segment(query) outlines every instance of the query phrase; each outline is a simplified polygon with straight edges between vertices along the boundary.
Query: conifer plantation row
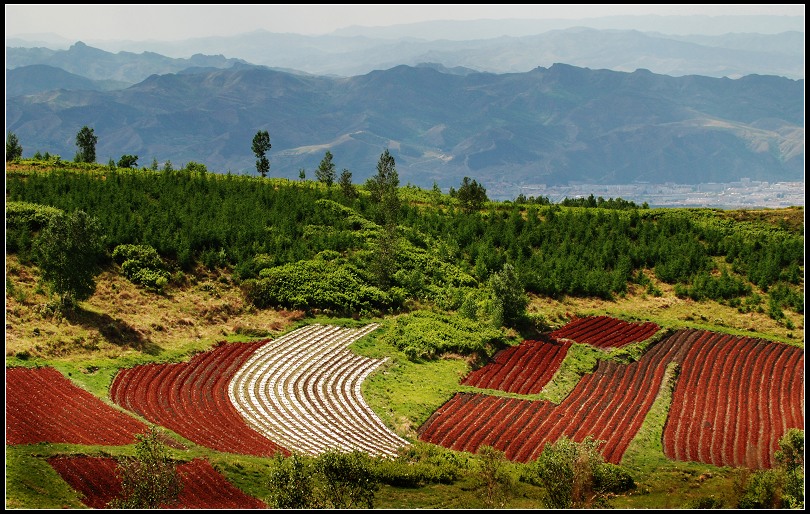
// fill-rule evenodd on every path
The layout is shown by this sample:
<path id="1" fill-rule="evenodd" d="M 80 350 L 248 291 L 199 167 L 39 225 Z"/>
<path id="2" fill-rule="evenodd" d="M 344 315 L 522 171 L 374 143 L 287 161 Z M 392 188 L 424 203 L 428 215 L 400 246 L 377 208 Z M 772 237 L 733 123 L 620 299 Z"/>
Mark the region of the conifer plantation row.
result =
<path id="1" fill-rule="evenodd" d="M 510 263 L 526 292 L 555 297 L 566 295 L 611 298 L 625 291 L 629 282 L 649 283 L 648 273 L 676 287 L 676 293 L 696 299 L 710 298 L 743 308 L 758 301 L 751 284 L 771 293 L 771 309 L 776 317 L 783 307 L 803 313 L 803 299 L 799 289 L 804 252 L 803 235 L 783 228 L 742 230 L 717 212 L 705 209 L 656 209 L 628 207 L 628 202 L 603 202 L 596 208 L 511 202 L 485 202 L 479 210 L 461 209 L 455 198 L 409 186 L 398 188 L 402 201 L 394 203 L 397 212 L 388 212 L 361 187 L 359 195 L 346 195 L 339 187 L 313 182 L 208 173 L 192 167 L 179 170 L 120 169 L 97 171 L 58 169 L 53 171 L 7 172 L 7 250 L 27 259 L 36 227 L 36 218 L 21 213 L 36 203 L 70 212 L 81 210 L 99 220 L 110 256 L 118 245 L 143 245 L 154 248 L 171 273 L 189 272 L 197 262 L 209 267 L 231 266 L 255 305 L 329 309 L 341 312 L 398 310 L 407 299 L 427 299 L 443 303 L 445 308 L 460 308 L 468 288 L 477 286 Z"/>

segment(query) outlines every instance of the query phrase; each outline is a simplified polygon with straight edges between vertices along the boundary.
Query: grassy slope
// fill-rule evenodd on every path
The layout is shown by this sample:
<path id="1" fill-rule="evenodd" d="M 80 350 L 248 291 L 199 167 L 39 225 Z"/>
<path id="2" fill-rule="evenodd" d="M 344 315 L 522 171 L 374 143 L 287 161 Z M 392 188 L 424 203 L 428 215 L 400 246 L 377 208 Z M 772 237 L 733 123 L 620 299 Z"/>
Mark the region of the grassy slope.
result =
<path id="1" fill-rule="evenodd" d="M 79 385 L 108 402 L 107 390 L 117 369 L 148 361 L 181 361 L 221 340 L 253 340 L 266 337 L 276 337 L 304 323 L 347 320 L 304 319 L 301 312 L 257 310 L 245 304 L 237 287 L 226 272 L 191 274 L 185 284 L 159 296 L 131 285 L 114 266 L 98 276 L 96 293 L 74 314 L 62 319 L 45 309 L 48 299 L 38 284 L 38 273 L 35 267 L 20 264 L 14 255 L 6 256 L 6 365 L 53 365 Z M 761 313 L 741 314 L 735 309 L 717 304 L 676 298 L 666 284 L 655 284 L 664 294 L 659 297 L 646 295 L 641 288 L 631 286 L 629 294 L 615 301 L 533 298 L 529 310 L 544 315 L 554 327 L 566 323 L 570 315 L 610 315 L 629 320 L 650 320 L 671 328 L 693 327 L 768 339 L 803 346 L 804 316 L 786 312 L 796 328 L 790 330 Z M 372 357 L 390 359 L 365 381 L 363 391 L 368 402 L 388 425 L 412 441 L 420 424 L 456 391 L 463 389 L 457 382 L 469 370 L 466 360 L 452 357 L 428 363 L 412 364 L 396 349 L 382 345 L 377 336 L 385 329 L 386 321 L 382 328 L 352 346 L 356 352 Z M 640 485 L 635 493 L 612 500 L 616 507 L 667 508 L 684 506 L 690 499 L 713 494 L 732 505 L 734 471 L 700 464 L 671 462 L 655 451 L 668 401 L 662 398 L 629 452 L 626 463 Z M 7 507 L 59 507 L 76 505 L 75 493 L 43 468 L 40 457 L 58 451 L 90 453 L 112 449 L 45 445 L 34 445 L 7 450 Z M 377 494 L 377 507 L 460 508 L 481 506 L 463 481 L 450 486 L 436 485 L 415 489 L 384 488 Z M 209 455 L 216 466 L 245 491 L 264 499 L 268 493 L 262 477 L 267 467 L 263 460 L 222 454 L 192 445 L 189 456 Z M 540 507 L 538 489 L 523 483 L 508 508 Z"/>

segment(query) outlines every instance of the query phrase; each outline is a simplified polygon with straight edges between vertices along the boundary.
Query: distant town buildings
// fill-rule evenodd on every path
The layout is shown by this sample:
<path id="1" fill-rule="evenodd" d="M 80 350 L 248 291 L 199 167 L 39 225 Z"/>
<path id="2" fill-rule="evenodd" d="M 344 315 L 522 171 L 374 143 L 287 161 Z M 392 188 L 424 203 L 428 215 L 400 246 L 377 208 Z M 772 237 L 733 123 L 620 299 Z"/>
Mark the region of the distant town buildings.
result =
<path id="1" fill-rule="evenodd" d="M 587 197 L 592 194 L 596 197 L 611 198 L 621 198 L 640 205 L 645 202 L 651 207 L 707 207 L 727 209 L 748 208 L 780 208 L 794 206 L 804 206 L 804 182 L 781 182 L 771 183 L 743 178 L 739 182 L 723 183 L 684 184 L 666 183 L 661 184 L 641 183 L 613 185 L 595 184 L 571 184 L 564 186 L 547 186 L 543 184 L 496 184 L 488 186 L 487 191 L 489 198 L 496 200 L 514 200 L 520 193 L 527 197 L 548 197 L 551 202 L 558 203 L 565 198 Z"/>

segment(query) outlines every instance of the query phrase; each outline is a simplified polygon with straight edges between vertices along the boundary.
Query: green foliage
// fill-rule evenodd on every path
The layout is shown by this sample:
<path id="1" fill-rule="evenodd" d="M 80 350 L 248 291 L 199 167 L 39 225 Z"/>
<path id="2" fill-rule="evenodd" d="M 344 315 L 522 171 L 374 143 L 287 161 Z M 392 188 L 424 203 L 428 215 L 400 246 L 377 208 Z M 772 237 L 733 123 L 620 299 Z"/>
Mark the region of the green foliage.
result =
<path id="1" fill-rule="evenodd" d="M 135 446 L 135 458 L 122 458 L 116 470 L 122 484 L 122 492 L 120 497 L 113 500 L 109 503 L 109 508 L 130 509 L 145 509 L 164 508 L 176 503 L 182 490 L 182 483 L 174 462 L 167 447 L 161 441 L 161 431 L 156 427 L 151 427 L 147 433 L 135 435 L 138 441 Z"/>
<path id="2" fill-rule="evenodd" d="M 342 171 L 338 181 L 342 193 L 347 199 L 351 200 L 357 198 L 359 194 L 356 187 L 352 182 L 352 173 L 348 169 L 344 168 Z"/>
<path id="3" fill-rule="evenodd" d="M 513 492 L 514 486 L 514 480 L 508 468 L 508 461 L 506 461 L 504 452 L 487 445 L 478 448 L 477 455 L 477 462 L 476 485 L 474 486 L 483 502 L 487 508 L 503 508 Z"/>
<path id="4" fill-rule="evenodd" d="M 725 268 L 717 278 L 706 271 L 701 271 L 693 278 L 691 287 L 684 288 L 684 295 L 698 301 L 709 299 L 720 301 L 739 297 L 746 296 L 752 292 L 751 286 L 738 277 L 732 277 Z"/>
<path id="5" fill-rule="evenodd" d="M 779 449 L 775 454 L 775 459 L 784 475 L 784 483 L 782 493 L 784 504 L 791 508 L 804 509 L 804 431 L 796 428 L 790 428 L 779 441 Z"/>
<path id="6" fill-rule="evenodd" d="M 333 155 L 328 149 L 316 170 L 316 177 L 318 181 L 324 184 L 328 187 L 331 187 L 335 181 L 336 176 L 335 165 L 333 162 Z"/>
<path id="7" fill-rule="evenodd" d="M 398 253 L 399 239 L 397 235 L 396 226 L 392 224 L 386 224 L 383 230 L 379 231 L 372 252 L 373 258 L 370 264 L 370 270 L 375 278 L 375 282 L 377 286 L 384 290 L 389 289 L 392 283 L 394 277 L 397 272 L 397 262 L 396 257 Z"/>
<path id="8" fill-rule="evenodd" d="M 457 353 L 463 355 L 477 354 L 481 356 L 491 356 L 499 349 L 507 345 L 507 337 L 499 330 L 460 316 L 422 310 L 398 317 L 393 327 L 388 331 L 386 338 L 389 343 L 403 351 L 411 361 L 436 358 L 446 353 Z"/>
<path id="9" fill-rule="evenodd" d="M 95 290 L 95 277 L 100 271 L 100 262 L 103 255 L 103 237 L 99 222 L 82 211 L 76 211 L 68 215 L 63 213 L 53 215 L 34 241 L 35 260 L 41 269 L 43 278 L 59 296 L 61 307 L 66 308 L 72 306 L 74 301 L 88 299 Z"/>
<path id="10" fill-rule="evenodd" d="M 590 435 L 580 443 L 562 437 L 554 443 L 548 443 L 539 457 L 524 468 L 521 480 L 544 487 L 543 502 L 547 508 L 560 508 L 564 509 L 577 508 L 602 507 L 607 505 L 607 494 L 632 488 L 634 484 L 630 475 L 614 466 L 606 466 L 598 449 L 602 441 L 594 441 Z"/>
<path id="11" fill-rule="evenodd" d="M 50 206 L 27 202 L 10 201 L 6 203 L 6 230 L 15 228 L 26 229 L 30 231 L 38 231 L 48 223 L 53 216 L 60 214 L 64 214 L 64 211 Z"/>
<path id="12" fill-rule="evenodd" d="M 394 158 L 390 153 L 386 148 L 378 160 L 377 169 L 377 174 L 366 180 L 366 189 L 369 191 L 372 202 L 377 205 L 377 215 L 381 223 L 386 224 L 397 224 L 400 207 L 400 200 L 398 194 L 399 180 Z"/>
<path id="13" fill-rule="evenodd" d="M 7 133 L 6 150 L 6 162 L 21 158 L 23 150 L 16 135 L 12 132 L 8 131 Z"/>
<path id="14" fill-rule="evenodd" d="M 76 145 L 78 146 L 79 150 L 76 157 L 76 162 L 93 163 L 96 161 L 96 146 L 98 138 L 94 133 L 94 129 L 85 126 L 76 134 Z"/>
<path id="15" fill-rule="evenodd" d="M 117 163 L 117 167 L 127 169 L 137 167 L 138 155 L 123 154 Z"/>
<path id="16" fill-rule="evenodd" d="M 245 286 L 247 299 L 257 307 L 282 307 L 307 310 L 314 309 L 324 309 L 343 314 L 384 309 L 399 306 L 405 298 L 396 290 L 385 292 L 361 279 L 357 271 L 347 264 L 319 259 L 310 261 L 302 261 L 260 270 L 258 279 L 246 281 Z"/>
<path id="17" fill-rule="evenodd" d="M 742 497 L 738 500 L 737 508 L 744 509 L 764 509 L 781 508 L 782 505 L 780 491 L 780 479 L 777 471 L 772 469 L 758 470 L 749 475 L 743 472 L 743 476 L 748 476 L 744 479 L 743 493 Z"/>
<path id="18" fill-rule="evenodd" d="M 321 507 L 315 494 L 315 486 L 314 479 L 315 469 L 314 464 L 310 458 L 294 453 L 285 459 L 279 452 L 275 458 L 269 473 L 270 496 L 268 501 L 270 508 L 281 509 L 293 509 L 316 508 Z"/>
<path id="19" fill-rule="evenodd" d="M 113 259 L 120 264 L 129 261 L 137 263 L 140 267 L 153 268 L 163 268 L 163 264 L 162 260 L 155 249 L 148 245 L 143 245 L 123 244 L 115 247 L 112 254 Z"/>
<path id="20" fill-rule="evenodd" d="M 494 273 L 488 281 L 488 286 L 492 292 L 494 309 L 493 314 L 494 323 L 498 326 L 515 326 L 526 319 L 526 311 L 529 300 L 513 266 L 507 262 L 500 272 Z"/>
<path id="21" fill-rule="evenodd" d="M 596 490 L 606 493 L 621 494 L 636 488 L 635 482 L 632 476 L 625 468 L 608 462 L 604 462 L 600 466 L 596 467 L 594 474 L 594 486 Z"/>
<path id="22" fill-rule="evenodd" d="M 186 271 L 200 261 L 210 267 L 232 266 L 242 278 L 258 278 L 250 262 L 256 254 L 271 255 L 274 267 L 311 259 L 323 250 L 335 250 L 357 271 L 359 279 L 389 293 L 397 286 L 413 301 L 428 301 L 445 310 L 460 309 L 471 287 L 481 289 L 491 275 L 511 263 L 526 292 L 556 298 L 571 296 L 611 299 L 626 292 L 629 281 L 643 281 L 649 295 L 662 293 L 644 273 L 654 273 L 658 279 L 672 284 L 682 296 L 715 297 L 742 311 L 766 309 L 778 318 L 784 308 L 803 313 L 803 235 L 797 231 L 736 223 L 720 212 L 686 209 L 607 209 L 489 202 L 490 210 L 466 213 L 458 209 L 445 209 L 433 193 L 410 186 L 399 187 L 392 155 L 382 153 L 377 173 L 357 197 L 340 196 L 345 210 L 325 206 L 333 193 L 312 183 L 284 180 L 258 181 L 253 177 L 191 172 L 156 173 L 152 171 L 108 170 L 72 165 L 70 170 L 33 160 L 25 163 L 43 167 L 35 173 L 7 173 L 7 199 L 52 206 L 67 211 L 91 209 L 101 219 L 110 250 L 120 244 L 148 244 Z M 500 317 L 499 305 L 492 301 L 475 307 L 488 318 Z M 760 304 L 754 291 L 747 293 L 750 284 L 767 287 L 768 303 Z M 23 248 L 32 235 L 14 232 L 10 249 Z M 716 262 L 725 258 L 727 274 L 716 274 Z"/>
<path id="23" fill-rule="evenodd" d="M 424 444 L 414 444 L 404 447 L 394 459 L 382 459 L 376 462 L 375 474 L 379 482 L 385 484 L 397 487 L 417 487 L 429 484 L 451 484 L 461 477 L 468 464 L 460 458 L 458 453 L 451 451 L 439 446 Z"/>
<path id="24" fill-rule="evenodd" d="M 476 211 L 482 208 L 484 204 L 488 199 L 486 195 L 486 189 L 475 180 L 470 181 L 470 178 L 465 176 L 459 189 L 455 192 L 455 196 L 462 210 L 469 213 Z"/>
<path id="25" fill-rule="evenodd" d="M 323 481 L 321 492 L 326 507 L 335 509 L 346 508 L 374 508 L 374 498 L 379 486 L 374 470 L 374 458 L 358 450 L 349 453 L 331 450 L 320 455 L 315 462 L 315 468 L 321 476 Z"/>
<path id="26" fill-rule="evenodd" d="M 120 264 L 125 275 L 131 282 L 159 292 L 169 283 L 170 273 L 165 269 L 165 265 L 155 249 L 148 245 L 136 245 L 126 244 L 116 246 L 111 257 Z"/>
<path id="27" fill-rule="evenodd" d="M 185 165 L 184 170 L 189 173 L 192 174 L 204 175 L 208 170 L 204 163 L 199 163 L 194 161 L 190 161 Z"/>
<path id="28" fill-rule="evenodd" d="M 252 150 L 257 159 L 256 164 L 257 173 L 260 173 L 263 178 L 267 175 L 270 166 L 265 154 L 271 147 L 269 132 L 259 130 L 255 135 L 252 141 Z"/>
<path id="29" fill-rule="evenodd" d="M 568 207 L 580 207 L 591 208 L 614 209 L 623 210 L 632 209 L 637 209 L 638 207 L 634 202 L 625 200 L 618 198 L 614 199 L 610 198 L 607 200 L 600 196 L 596 198 L 592 194 L 587 197 L 571 198 L 565 197 L 560 203 L 560 205 Z M 649 208 L 643 206 L 641 208 Z"/>
<path id="30" fill-rule="evenodd" d="M 776 308 L 780 309 L 785 308 L 789 308 L 798 314 L 803 314 L 804 296 L 803 291 L 784 282 L 779 282 L 768 290 L 769 299 L 769 303 L 772 302 Z"/>

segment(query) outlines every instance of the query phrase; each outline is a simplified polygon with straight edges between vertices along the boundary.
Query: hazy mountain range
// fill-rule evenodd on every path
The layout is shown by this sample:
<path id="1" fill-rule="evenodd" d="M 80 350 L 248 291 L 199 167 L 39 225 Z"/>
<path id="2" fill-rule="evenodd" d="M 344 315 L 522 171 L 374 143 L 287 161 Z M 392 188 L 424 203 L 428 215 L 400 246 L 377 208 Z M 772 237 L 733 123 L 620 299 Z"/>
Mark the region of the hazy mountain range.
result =
<path id="1" fill-rule="evenodd" d="M 255 173 L 251 142 L 257 130 L 268 130 L 271 136 L 270 175 L 296 178 L 303 167 L 310 179 L 326 149 L 332 152 L 338 169 L 348 168 L 358 183 L 374 173 L 378 156 L 388 147 L 395 157 L 402 183 L 456 188 L 465 175 L 502 192 L 526 184 L 669 182 L 678 183 L 732 182 L 741 179 L 772 181 L 804 181 L 804 33 L 666 36 L 634 31 L 572 28 L 533 35 L 473 40 L 423 41 L 393 37 L 376 39 L 363 35 L 303 36 L 260 32 L 196 42 L 190 58 L 170 57 L 149 51 L 112 53 L 77 42 L 65 50 L 6 46 L 6 125 L 18 136 L 26 156 L 45 151 L 73 159 L 76 133 L 84 125 L 92 126 L 98 136 L 97 155 L 100 162 L 126 154 L 139 155 L 139 165 L 170 160 L 176 167 L 192 160 L 206 164 L 214 172 Z M 252 53 L 274 57 L 271 67 L 247 58 Z M 538 63 L 558 56 L 552 63 L 529 66 L 531 54 Z"/>

